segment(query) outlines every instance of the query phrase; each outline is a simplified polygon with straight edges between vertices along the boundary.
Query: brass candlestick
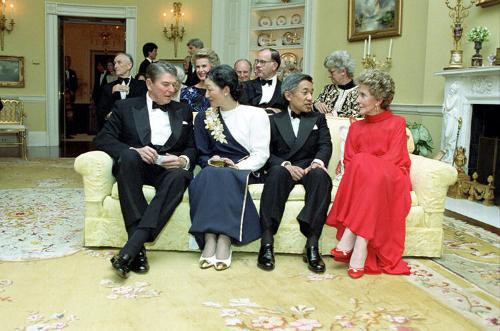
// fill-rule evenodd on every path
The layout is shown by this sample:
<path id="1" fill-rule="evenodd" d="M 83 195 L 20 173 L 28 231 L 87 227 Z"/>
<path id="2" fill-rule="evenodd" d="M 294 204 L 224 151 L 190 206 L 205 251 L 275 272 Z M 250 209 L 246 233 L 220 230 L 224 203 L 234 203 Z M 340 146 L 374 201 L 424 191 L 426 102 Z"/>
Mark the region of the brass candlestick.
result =
<path id="1" fill-rule="evenodd" d="M 454 7 L 450 6 L 450 0 L 446 0 L 445 3 L 450 10 L 449 16 L 451 17 L 453 24 L 451 25 L 454 43 L 454 49 L 450 51 L 451 55 L 448 67 L 443 68 L 446 69 L 453 69 L 462 68 L 463 58 L 463 52 L 461 49 L 461 41 L 463 30 L 462 24 L 466 16 L 468 16 L 469 12 L 468 10 L 476 3 L 472 0 L 468 6 L 463 6 L 463 0 L 456 0 L 456 4 Z"/>
<path id="2" fill-rule="evenodd" d="M 377 60 L 375 55 L 371 54 L 373 55 L 366 55 L 366 56 L 362 58 L 361 62 L 364 69 L 377 69 L 388 70 L 391 66 L 392 62 L 392 58 L 388 57 L 383 60 Z"/>

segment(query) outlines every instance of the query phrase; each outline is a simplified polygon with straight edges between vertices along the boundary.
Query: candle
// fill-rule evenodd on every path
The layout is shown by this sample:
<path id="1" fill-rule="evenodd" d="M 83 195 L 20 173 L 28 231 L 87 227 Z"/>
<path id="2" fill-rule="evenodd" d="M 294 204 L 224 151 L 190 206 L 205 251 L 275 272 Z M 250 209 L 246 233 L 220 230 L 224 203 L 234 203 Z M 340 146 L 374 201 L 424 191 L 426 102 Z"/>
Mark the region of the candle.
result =
<path id="1" fill-rule="evenodd" d="M 167 15 L 165 11 L 163 14 L 164 20 L 164 24 L 163 24 L 166 29 L 167 25 Z"/>
<path id="2" fill-rule="evenodd" d="M 391 38 L 390 40 L 388 54 L 388 58 L 391 58 L 392 48 L 393 39 Z"/>
<path id="3" fill-rule="evenodd" d="M 10 13 L 11 19 L 14 19 L 14 6 L 11 2 L 10 7 Z"/>
<path id="4" fill-rule="evenodd" d="M 371 35 L 369 35 L 368 38 L 368 48 L 367 55 L 370 55 L 371 53 Z"/>
<path id="5" fill-rule="evenodd" d="M 363 58 L 366 58 L 367 45 L 367 41 L 365 38 L 364 43 Z"/>
<path id="6" fill-rule="evenodd" d="M 6 14 L 5 9 L 5 5 L 6 7 L 5 2 L 5 0 L 2 0 L 2 14 L 6 15 L 4 14 Z"/>

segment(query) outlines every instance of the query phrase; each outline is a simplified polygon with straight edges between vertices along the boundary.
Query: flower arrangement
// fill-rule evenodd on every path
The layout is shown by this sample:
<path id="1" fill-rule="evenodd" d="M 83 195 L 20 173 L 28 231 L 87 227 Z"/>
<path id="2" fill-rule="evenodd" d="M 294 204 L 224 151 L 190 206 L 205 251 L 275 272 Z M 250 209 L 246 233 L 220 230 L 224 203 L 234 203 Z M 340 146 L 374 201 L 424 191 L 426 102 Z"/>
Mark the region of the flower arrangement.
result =
<path id="1" fill-rule="evenodd" d="M 483 27 L 481 26 L 479 27 L 475 27 L 470 30 L 467 35 L 467 40 L 471 42 L 477 42 L 482 43 L 488 40 L 491 34 L 487 27 Z"/>
<path id="2" fill-rule="evenodd" d="M 223 125 L 219 117 L 219 111 L 215 108 L 210 107 L 206 111 L 206 117 L 204 121 L 205 124 L 205 128 L 209 130 L 216 141 L 223 143 L 228 143 L 224 134 L 224 130 Z"/>
<path id="3" fill-rule="evenodd" d="M 411 132 L 413 137 L 415 148 L 413 154 L 420 155 L 425 157 L 429 156 L 432 151 L 433 147 L 433 141 L 430 133 L 424 125 L 416 123 L 411 123 L 407 122 L 407 127 Z"/>

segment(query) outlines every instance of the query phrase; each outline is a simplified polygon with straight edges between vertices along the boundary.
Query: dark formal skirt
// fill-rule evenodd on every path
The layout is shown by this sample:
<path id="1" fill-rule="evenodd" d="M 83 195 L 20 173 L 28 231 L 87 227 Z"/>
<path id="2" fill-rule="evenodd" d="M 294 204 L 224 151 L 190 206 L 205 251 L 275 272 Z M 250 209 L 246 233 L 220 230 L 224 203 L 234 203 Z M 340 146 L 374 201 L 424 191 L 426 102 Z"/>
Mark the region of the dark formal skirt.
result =
<path id="1" fill-rule="evenodd" d="M 224 234 L 232 238 L 233 244 L 245 244 L 260 238 L 261 232 L 260 219 L 256 208 L 248 191 L 248 185 L 252 180 L 250 170 L 239 170 L 225 167 L 221 168 L 207 166 L 193 179 L 189 187 L 190 213 L 192 224 L 189 232 L 194 235 L 199 247 L 203 250 L 204 244 L 204 233 Z"/>

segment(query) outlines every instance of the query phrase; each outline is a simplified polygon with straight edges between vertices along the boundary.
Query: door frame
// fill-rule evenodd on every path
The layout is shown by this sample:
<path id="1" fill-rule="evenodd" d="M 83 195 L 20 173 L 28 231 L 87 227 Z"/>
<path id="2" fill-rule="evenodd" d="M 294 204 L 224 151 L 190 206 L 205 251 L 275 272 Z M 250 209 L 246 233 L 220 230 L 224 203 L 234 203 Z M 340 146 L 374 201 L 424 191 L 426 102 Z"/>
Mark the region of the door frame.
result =
<path id="1" fill-rule="evenodd" d="M 63 45 L 59 45 L 58 32 L 58 28 L 59 16 L 91 17 L 102 18 L 112 18 L 125 19 L 126 33 L 126 47 L 125 52 L 131 54 L 135 53 L 137 41 L 137 7 L 133 6 L 103 6 L 99 5 L 67 4 L 52 2 L 45 2 L 45 58 L 46 68 L 45 72 L 46 82 L 46 118 L 47 146 L 59 146 L 59 99 L 60 95 L 59 86 L 59 48 Z"/>

